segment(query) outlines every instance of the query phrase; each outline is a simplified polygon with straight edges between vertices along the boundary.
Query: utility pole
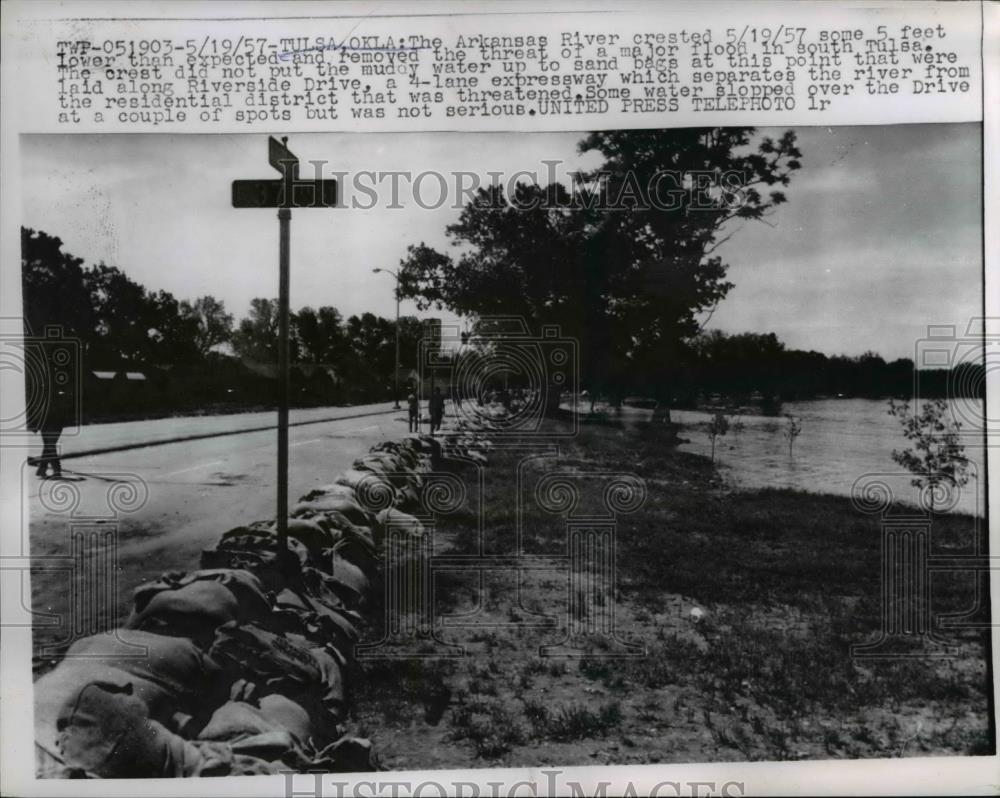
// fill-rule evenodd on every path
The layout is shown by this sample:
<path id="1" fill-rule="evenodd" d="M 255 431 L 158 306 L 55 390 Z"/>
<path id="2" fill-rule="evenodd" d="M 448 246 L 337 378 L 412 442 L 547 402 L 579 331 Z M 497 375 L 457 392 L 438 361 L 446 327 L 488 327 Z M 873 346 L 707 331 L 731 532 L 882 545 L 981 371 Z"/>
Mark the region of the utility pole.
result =
<path id="1" fill-rule="evenodd" d="M 400 317 L 400 300 L 399 273 L 390 269 L 375 268 L 372 273 L 386 273 L 391 275 L 395 280 L 395 296 L 396 304 L 395 327 L 395 348 L 394 381 L 395 400 L 394 409 L 400 409 L 400 393 L 399 384 L 400 356 L 400 329 L 399 325 Z"/>

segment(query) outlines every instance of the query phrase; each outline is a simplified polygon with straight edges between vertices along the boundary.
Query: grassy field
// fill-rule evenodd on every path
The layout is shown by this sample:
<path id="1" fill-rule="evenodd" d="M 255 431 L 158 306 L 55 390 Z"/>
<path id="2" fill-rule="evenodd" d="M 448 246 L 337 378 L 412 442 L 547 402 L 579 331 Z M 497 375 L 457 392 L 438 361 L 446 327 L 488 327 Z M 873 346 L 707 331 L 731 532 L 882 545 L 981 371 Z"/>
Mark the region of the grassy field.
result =
<path id="1" fill-rule="evenodd" d="M 524 451 L 492 452 L 481 507 L 473 469 L 454 468 L 470 487 L 464 507 L 443 519 L 434 534 L 435 553 L 475 553 L 479 544 L 475 520 L 482 510 L 485 551 L 510 554 L 515 546 L 517 470 L 522 474 L 522 494 L 548 472 L 633 473 L 644 479 L 649 494 L 640 509 L 617 519 L 616 593 L 592 595 L 588 611 L 613 604 L 617 637 L 645 649 L 645 656 L 611 657 L 620 650 L 605 636 L 589 635 L 582 657 L 540 656 L 540 647 L 558 642 L 573 603 L 565 572 L 553 568 L 524 575 L 496 570 L 479 583 L 475 573 L 438 573 L 434 593 L 438 613 L 474 613 L 469 627 L 437 629 L 439 638 L 465 647 L 465 657 L 367 661 L 354 714 L 363 731 L 371 735 L 387 769 L 556 764 L 569 765 L 988 754 L 993 751 L 988 704 L 987 637 L 977 630 L 952 633 L 953 658 L 852 659 L 850 647 L 877 639 L 881 621 L 881 542 L 879 518 L 857 512 L 847 498 L 782 490 L 726 491 L 707 459 L 676 451 L 667 427 L 591 425 L 560 447 L 559 457 L 527 459 Z M 558 554 L 566 548 L 566 520 L 526 500 L 521 523 L 525 552 Z M 952 515 L 934 519 L 933 544 L 953 553 L 970 551 L 979 528 L 970 516 Z M 974 606 L 974 588 L 967 573 L 933 578 L 933 611 L 963 611 Z M 544 615 L 557 619 L 555 629 L 525 624 Z"/>

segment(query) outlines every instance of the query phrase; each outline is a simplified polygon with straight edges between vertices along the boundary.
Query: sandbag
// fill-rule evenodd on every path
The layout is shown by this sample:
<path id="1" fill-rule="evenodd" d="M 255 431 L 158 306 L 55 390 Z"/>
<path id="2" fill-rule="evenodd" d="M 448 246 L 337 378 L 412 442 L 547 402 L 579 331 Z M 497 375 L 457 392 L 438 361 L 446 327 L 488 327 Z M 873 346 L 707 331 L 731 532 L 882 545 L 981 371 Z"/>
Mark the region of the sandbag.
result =
<path id="1" fill-rule="evenodd" d="M 38 747 L 58 757 L 58 716 L 63 705 L 74 696 L 85 685 L 92 682 L 99 682 L 124 690 L 130 690 L 134 696 L 145 704 L 149 715 L 160 720 L 166 725 L 173 725 L 172 717 L 176 709 L 176 698 L 174 693 L 161 684 L 95 661 L 63 659 L 55 669 L 43 675 L 35 682 L 33 692 L 35 739 Z"/>
<path id="2" fill-rule="evenodd" d="M 284 636 L 272 633 L 251 624 L 240 626 L 229 623 L 218 630 L 210 653 L 222 666 L 232 673 L 255 682 L 261 687 L 259 694 L 274 692 L 282 693 L 306 708 L 312 720 L 325 725 L 334 724 L 343 717 L 344 699 L 340 666 L 330 654 L 317 647 L 310 648 L 307 640 L 297 640 L 291 635 Z"/>
<path id="3" fill-rule="evenodd" d="M 372 772 L 378 770 L 379 766 L 370 740 L 354 737 L 344 736 L 320 751 L 314 758 L 310 770 L 314 769 L 323 772 Z"/>
<path id="4" fill-rule="evenodd" d="M 158 592 L 179 588 L 194 582 L 209 581 L 220 583 L 232 593 L 238 602 L 241 620 L 251 620 L 267 614 L 270 609 L 270 602 L 259 579 L 250 571 L 233 569 L 203 569 L 190 572 L 171 572 L 163 574 L 158 581 L 143 584 L 136 588 L 133 594 L 133 611 L 141 612 L 150 599 Z"/>
<path id="5" fill-rule="evenodd" d="M 111 632 L 85 638 L 75 642 L 55 669 L 39 678 L 34 684 L 35 732 L 40 744 L 54 751 L 57 714 L 64 703 L 89 681 L 107 683 L 138 698 L 146 706 L 149 715 L 169 727 L 177 726 L 175 715 L 179 713 L 194 717 L 206 715 L 227 699 L 228 685 L 220 667 L 189 639 L 161 635 L 141 630 L 116 629 Z"/>
<path id="6" fill-rule="evenodd" d="M 285 634 L 297 634 L 318 644 L 329 644 L 336 650 L 343 664 L 352 659 L 359 635 L 355 623 L 360 620 L 357 614 L 341 606 L 338 598 L 334 597 L 338 604 L 334 605 L 286 589 L 277 597 L 275 609 L 268 623 L 268 630 Z"/>
<path id="7" fill-rule="evenodd" d="M 332 550 L 328 553 L 329 573 L 332 579 L 339 584 L 350 590 L 354 597 L 353 604 L 357 605 L 365 601 L 368 596 L 370 585 L 368 578 L 360 568 L 343 557 L 336 551 Z M 345 601 L 349 605 L 353 603 L 350 601 Z"/>
<path id="8" fill-rule="evenodd" d="M 77 641 L 68 649 L 64 663 L 79 659 L 99 662 L 161 685 L 176 696 L 181 709 L 188 706 L 203 706 L 205 702 L 221 697 L 226 689 L 221 668 L 188 639 L 161 635 L 147 631 L 118 629 L 110 633 L 96 635 Z"/>
<path id="9" fill-rule="evenodd" d="M 342 539 L 331 549 L 341 557 L 356 566 L 367 575 L 375 573 L 379 560 L 374 548 L 368 542 L 358 538 L 351 537 Z"/>
<path id="10" fill-rule="evenodd" d="M 391 527 L 398 529 L 403 528 L 413 535 L 420 536 L 424 535 L 424 528 L 418 519 L 395 508 L 388 508 L 379 512 L 376 516 L 377 521 L 384 531 Z"/>
<path id="11" fill-rule="evenodd" d="M 292 732 L 266 715 L 258 708 L 249 703 L 240 701 L 230 701 L 219 707 L 198 735 L 199 740 L 214 740 L 232 743 L 245 738 L 276 731 L 281 732 Z"/>
<path id="12" fill-rule="evenodd" d="M 308 741 L 314 736 L 308 712 L 299 704 L 287 697 L 278 693 L 271 693 L 260 698 L 258 708 L 262 716 L 271 723 L 285 729 L 302 741 Z"/>
<path id="13" fill-rule="evenodd" d="M 58 748 L 67 766 L 101 778 L 169 778 L 207 776 L 272 774 L 283 771 L 282 765 L 234 751 L 230 745 L 213 741 L 190 742 L 171 732 L 156 720 L 149 717 L 144 703 L 129 693 L 103 682 L 87 682 L 60 707 L 58 722 L 60 727 Z"/>
<path id="14" fill-rule="evenodd" d="M 360 470 L 351 468 L 337 477 L 337 482 L 355 489 L 357 503 L 364 509 L 368 509 L 367 504 L 373 502 L 377 505 L 385 503 L 381 497 L 388 496 L 388 503 L 394 502 L 395 488 L 391 482 L 380 474 L 369 470 Z"/>
<path id="15" fill-rule="evenodd" d="M 308 502 L 322 497 L 333 498 L 339 498 L 354 502 L 355 497 L 353 489 L 347 486 L 335 483 L 331 483 L 311 490 L 302 496 L 299 501 Z"/>
<path id="16" fill-rule="evenodd" d="M 200 581 L 185 585 L 176 589 L 160 591 L 151 597 L 140 611 L 134 611 L 125 624 L 125 628 L 149 631 L 164 635 L 189 638 L 201 647 L 206 648 L 210 646 L 217 628 L 223 624 L 240 618 L 240 606 L 234 595 L 222 583 L 211 581 Z"/>
<path id="17" fill-rule="evenodd" d="M 371 528 L 367 525 L 358 525 L 351 521 L 348 517 L 338 510 L 318 510 L 308 509 L 295 514 L 315 522 L 332 534 L 335 530 L 340 533 L 344 533 L 364 541 L 370 546 L 371 554 L 375 553 L 374 537 Z M 333 535 L 335 545 L 342 535 Z"/>
<path id="18" fill-rule="evenodd" d="M 353 500 L 349 501 L 335 496 L 329 497 L 319 497 L 308 502 L 299 502 L 293 509 L 293 516 L 303 511 L 323 512 L 328 511 L 335 511 L 340 513 L 356 526 L 365 526 L 370 525 L 372 517 L 371 513 L 361 507 L 359 503 Z"/>
<path id="19" fill-rule="evenodd" d="M 272 522 L 258 522 L 252 525 L 238 527 L 226 532 L 215 549 L 202 551 L 200 567 L 210 569 L 224 568 L 250 571 L 259 579 L 264 589 L 272 591 L 279 589 L 283 581 L 277 550 L 277 539 Z M 293 561 L 297 561 L 300 568 L 309 564 L 310 554 L 305 545 L 294 537 L 288 536 L 288 548 L 292 553 Z"/>

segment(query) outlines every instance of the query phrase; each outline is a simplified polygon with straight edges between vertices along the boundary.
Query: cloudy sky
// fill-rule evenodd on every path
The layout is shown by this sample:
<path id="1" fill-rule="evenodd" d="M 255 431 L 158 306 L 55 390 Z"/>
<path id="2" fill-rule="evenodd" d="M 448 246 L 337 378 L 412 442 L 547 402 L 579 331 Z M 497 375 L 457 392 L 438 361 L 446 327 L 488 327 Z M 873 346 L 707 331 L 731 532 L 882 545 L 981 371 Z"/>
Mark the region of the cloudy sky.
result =
<path id="1" fill-rule="evenodd" d="M 718 253 L 730 264 L 729 278 L 736 286 L 712 317 L 708 326 L 730 332 L 774 332 L 791 347 L 855 355 L 872 348 L 888 358 L 909 356 L 928 324 L 964 324 L 971 315 L 981 315 L 981 160 L 979 124 L 797 129 L 803 164 L 787 193 L 790 200 L 766 224 L 746 223 Z M 277 295 L 277 223 L 274 210 L 235 210 L 229 205 L 232 179 L 277 177 L 268 165 L 266 136 L 239 136 L 39 136 L 22 138 L 24 225 L 61 237 L 66 250 L 90 262 L 116 265 L 147 288 L 168 290 L 181 299 L 213 294 L 239 319 L 253 297 Z M 444 227 L 459 215 L 450 201 L 435 209 L 420 208 L 404 183 L 397 208 L 389 208 L 389 179 L 375 209 L 296 210 L 292 223 L 292 307 L 334 305 L 346 315 L 371 311 L 390 317 L 394 312 L 391 277 L 372 274 L 372 268 L 395 268 L 411 242 L 445 248 Z M 582 134 L 437 134 L 294 135 L 288 145 L 301 158 L 303 176 L 311 176 L 310 160 L 326 160 L 325 171 L 477 172 L 487 184 L 487 172 L 537 171 L 545 183 L 546 161 L 560 159 L 565 171 L 598 165 L 593 155 L 582 160 L 574 148 Z M 425 178 L 417 191 L 426 206 L 436 204 L 440 188 L 436 178 Z M 413 313 L 414 304 L 404 301 L 402 313 Z M 366 194 L 347 191 L 365 203 Z"/>

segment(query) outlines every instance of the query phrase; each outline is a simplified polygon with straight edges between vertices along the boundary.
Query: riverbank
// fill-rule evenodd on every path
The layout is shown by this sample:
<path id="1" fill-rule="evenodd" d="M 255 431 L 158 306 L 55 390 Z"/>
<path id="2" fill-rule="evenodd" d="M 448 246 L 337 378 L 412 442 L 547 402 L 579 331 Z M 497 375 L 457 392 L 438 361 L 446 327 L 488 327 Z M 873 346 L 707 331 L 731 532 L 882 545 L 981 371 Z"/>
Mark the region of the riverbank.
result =
<path id="1" fill-rule="evenodd" d="M 439 613 L 467 613 L 474 626 L 437 628 L 439 639 L 465 647 L 464 658 L 372 661 L 355 714 L 376 740 L 385 767 L 396 769 L 454 768 L 489 765 L 573 765 L 986 754 L 992 750 L 988 702 L 986 636 L 977 630 L 951 632 L 952 658 L 856 659 L 850 648 L 876 640 L 882 625 L 881 534 L 878 516 L 860 514 L 849 498 L 783 489 L 731 490 L 706 458 L 678 450 L 671 442 L 674 430 L 658 424 L 588 424 L 561 445 L 559 457 L 525 461 L 525 452 L 495 450 L 491 455 L 490 480 L 483 509 L 485 551 L 512 552 L 518 520 L 515 475 L 520 462 L 523 497 L 550 472 L 598 474 L 631 473 L 644 479 L 648 495 L 638 510 L 618 517 L 614 592 L 569 597 L 565 570 L 488 571 L 481 590 L 475 573 L 436 573 L 434 596 Z M 434 537 L 434 553 L 473 554 L 478 547 L 473 472 L 456 471 L 470 487 L 464 508 L 441 519 Z M 559 642 L 569 613 L 580 608 L 606 619 L 612 606 L 617 640 L 591 633 L 582 657 L 539 656 L 539 647 Z M 555 555 L 566 551 L 566 522 L 529 500 L 521 510 L 521 538 L 526 552 Z M 934 519 L 932 543 L 952 554 L 971 551 L 983 529 L 971 515 L 953 513 Z M 961 612 L 975 605 L 975 587 L 967 573 L 935 577 L 932 612 Z M 634 651 L 621 643 L 644 647 L 646 656 L 608 657 Z M 545 616 L 556 618 L 556 629 L 529 625 Z"/>

